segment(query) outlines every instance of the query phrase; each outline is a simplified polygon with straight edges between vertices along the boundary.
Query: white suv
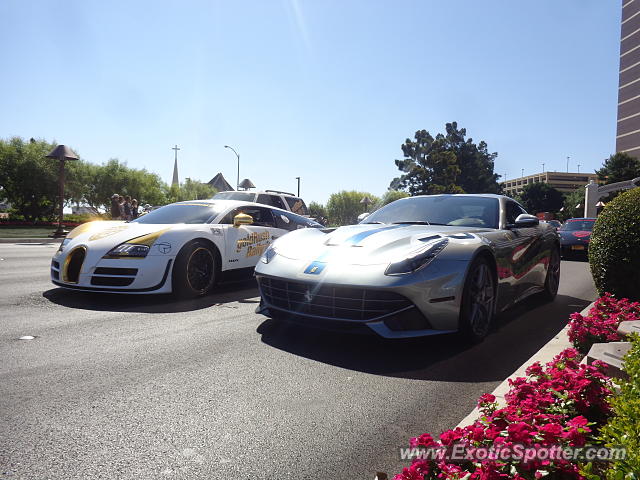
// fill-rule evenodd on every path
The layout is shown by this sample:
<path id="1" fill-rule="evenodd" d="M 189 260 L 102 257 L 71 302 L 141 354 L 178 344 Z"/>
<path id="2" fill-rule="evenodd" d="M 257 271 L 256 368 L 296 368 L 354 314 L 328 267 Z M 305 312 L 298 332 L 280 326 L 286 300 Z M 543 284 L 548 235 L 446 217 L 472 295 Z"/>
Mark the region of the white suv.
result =
<path id="1" fill-rule="evenodd" d="M 290 193 L 272 190 L 264 191 L 228 191 L 218 192 L 212 199 L 238 200 L 259 203 L 272 206 L 286 210 L 299 215 L 309 216 L 309 211 L 304 201 L 300 198 Z"/>

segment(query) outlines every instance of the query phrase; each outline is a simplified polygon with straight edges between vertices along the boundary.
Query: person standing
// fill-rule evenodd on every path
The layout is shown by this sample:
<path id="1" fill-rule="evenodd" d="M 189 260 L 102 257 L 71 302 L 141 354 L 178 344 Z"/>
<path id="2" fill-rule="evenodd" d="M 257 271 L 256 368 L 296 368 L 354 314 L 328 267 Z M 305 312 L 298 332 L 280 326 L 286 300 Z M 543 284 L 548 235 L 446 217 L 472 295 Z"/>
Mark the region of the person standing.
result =
<path id="1" fill-rule="evenodd" d="M 119 213 L 120 211 L 119 218 L 121 220 L 126 220 L 125 215 L 124 206 L 125 200 L 124 202 L 124 197 L 120 195 L 118 198 Z"/>
<path id="2" fill-rule="evenodd" d="M 134 198 L 131 203 L 131 209 L 132 219 L 134 219 L 138 218 L 138 203 L 137 199 Z"/>
<path id="3" fill-rule="evenodd" d="M 111 216 L 113 220 L 118 220 L 120 219 L 120 215 L 119 196 L 118 194 L 113 194 L 111 198 L 111 206 L 110 210 L 111 212 Z"/>
<path id="4" fill-rule="evenodd" d="M 131 221 L 132 217 L 131 204 L 131 197 L 128 195 L 125 196 L 124 209 L 124 219 L 127 221 Z"/>

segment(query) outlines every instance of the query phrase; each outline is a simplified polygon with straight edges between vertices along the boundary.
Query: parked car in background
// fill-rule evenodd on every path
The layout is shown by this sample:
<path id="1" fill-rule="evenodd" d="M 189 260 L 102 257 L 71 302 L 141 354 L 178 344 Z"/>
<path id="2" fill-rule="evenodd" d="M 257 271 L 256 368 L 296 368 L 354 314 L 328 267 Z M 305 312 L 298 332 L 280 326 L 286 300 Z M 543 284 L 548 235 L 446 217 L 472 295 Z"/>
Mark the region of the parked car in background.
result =
<path id="1" fill-rule="evenodd" d="M 562 223 L 560 221 L 553 219 L 549 220 L 541 220 L 541 223 L 547 223 L 551 225 L 557 232 L 562 225 Z"/>
<path id="2" fill-rule="evenodd" d="M 437 195 L 409 197 L 390 203 L 365 218 L 360 224 L 331 229 L 309 229 L 293 232 L 273 243 L 265 252 L 255 270 L 261 294 L 261 302 L 258 311 L 272 318 L 322 328 L 374 332 L 384 338 L 401 338 L 460 332 L 475 342 L 489 333 L 494 314 L 535 293 L 541 292 L 546 299 L 552 300 L 557 293 L 560 273 L 560 248 L 558 235 L 550 224 L 542 224 L 513 199 L 499 195 L 481 195 Z"/>
<path id="3" fill-rule="evenodd" d="M 298 215 L 308 216 L 309 212 L 305 202 L 300 198 L 291 193 L 284 192 L 273 190 L 267 190 L 265 191 L 226 191 L 220 192 L 214 195 L 213 199 L 217 199 L 236 200 L 259 203 L 290 211 Z"/>
<path id="4" fill-rule="evenodd" d="M 323 228 L 320 224 L 291 212 L 259 204 L 228 200 L 196 200 L 166 205 L 130 222 L 118 221 L 98 221 L 85 223 L 70 231 L 51 261 L 51 280 L 57 286 L 81 291 L 131 293 L 175 293 L 184 297 L 195 297 L 209 293 L 226 271 L 250 274 L 261 255 L 274 240 L 292 231 L 302 228 Z"/>
<path id="5" fill-rule="evenodd" d="M 572 256 L 578 256 L 587 257 L 590 238 L 596 218 L 570 218 L 560 228 L 558 232 L 560 236 L 561 254 L 564 259 Z"/>

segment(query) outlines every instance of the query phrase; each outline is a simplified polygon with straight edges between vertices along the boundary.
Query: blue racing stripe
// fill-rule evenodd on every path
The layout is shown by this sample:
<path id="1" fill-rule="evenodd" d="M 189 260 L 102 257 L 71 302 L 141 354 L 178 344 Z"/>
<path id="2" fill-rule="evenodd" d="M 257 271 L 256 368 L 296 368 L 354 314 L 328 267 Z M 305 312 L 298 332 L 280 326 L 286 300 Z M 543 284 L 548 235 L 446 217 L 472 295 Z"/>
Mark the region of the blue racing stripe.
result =
<path id="1" fill-rule="evenodd" d="M 407 225 L 392 225 L 384 227 L 377 228 L 365 231 L 352 236 L 345 240 L 344 245 L 356 246 L 360 242 L 370 236 L 387 230 L 393 229 L 400 228 Z"/>

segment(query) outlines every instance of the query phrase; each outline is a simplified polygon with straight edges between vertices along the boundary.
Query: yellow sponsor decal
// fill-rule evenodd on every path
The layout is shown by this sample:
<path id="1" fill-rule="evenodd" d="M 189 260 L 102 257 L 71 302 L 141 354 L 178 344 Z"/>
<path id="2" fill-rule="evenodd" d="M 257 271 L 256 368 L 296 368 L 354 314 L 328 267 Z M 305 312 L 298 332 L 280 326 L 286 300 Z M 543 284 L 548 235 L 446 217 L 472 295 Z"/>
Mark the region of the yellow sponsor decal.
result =
<path id="1" fill-rule="evenodd" d="M 76 227 L 67 234 L 66 239 L 72 239 L 83 233 L 99 228 L 102 225 L 102 221 L 90 221 L 92 222 L 87 222 L 80 225 Z"/>
<path id="2" fill-rule="evenodd" d="M 240 239 L 237 240 L 236 247 L 236 252 L 241 252 L 242 249 L 247 248 L 246 258 L 247 257 L 262 255 L 270 243 L 270 234 L 267 230 L 262 232 L 253 232 Z"/>
<path id="3" fill-rule="evenodd" d="M 99 240 L 116 234 L 120 232 L 128 229 L 130 227 L 127 225 L 120 225 L 118 226 L 110 227 L 106 229 L 96 233 L 90 236 L 88 240 L 91 241 Z"/>
<path id="4" fill-rule="evenodd" d="M 139 237 L 134 238 L 124 243 L 140 244 L 145 245 L 151 247 L 157 238 L 164 233 L 172 228 L 170 227 L 163 229 L 156 232 L 152 233 Z"/>

